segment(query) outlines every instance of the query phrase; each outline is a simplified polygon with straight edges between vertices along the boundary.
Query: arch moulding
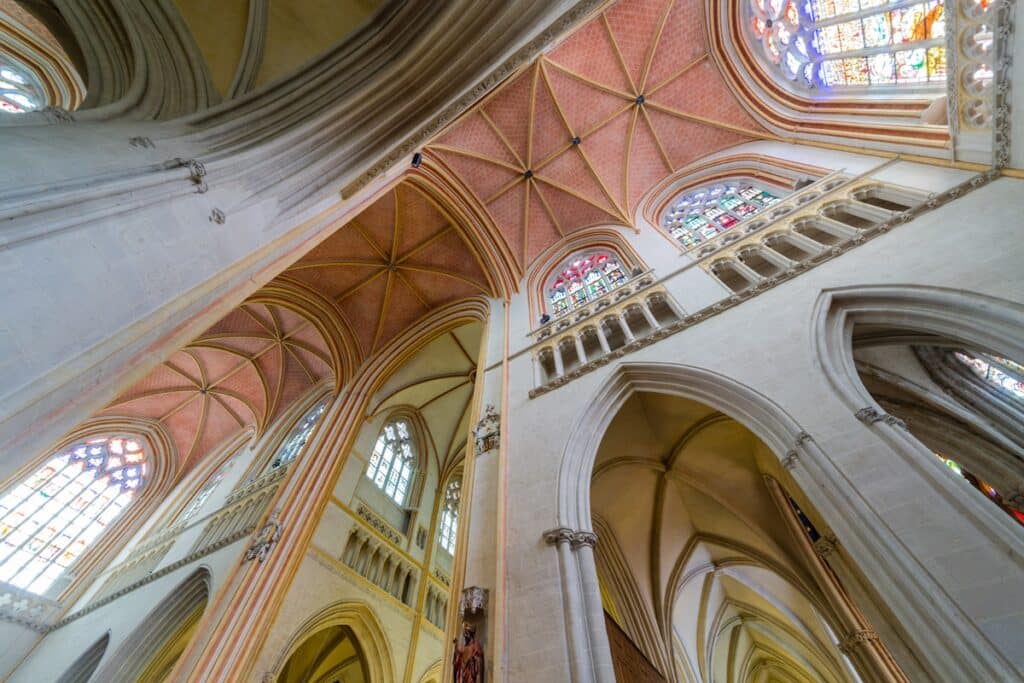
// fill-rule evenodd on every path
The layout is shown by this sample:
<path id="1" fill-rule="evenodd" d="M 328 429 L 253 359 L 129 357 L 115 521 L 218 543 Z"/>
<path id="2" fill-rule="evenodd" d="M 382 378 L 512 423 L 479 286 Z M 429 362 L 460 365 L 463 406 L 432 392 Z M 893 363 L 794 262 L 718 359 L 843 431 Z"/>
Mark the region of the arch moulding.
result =
<path id="1" fill-rule="evenodd" d="M 608 425 L 628 398 L 639 392 L 661 393 L 699 401 L 726 414 L 749 429 L 770 448 L 846 547 L 863 575 L 870 577 L 879 600 L 900 624 L 915 624 L 907 639 L 936 680 L 970 680 L 982 677 L 991 680 L 1018 680 L 1019 672 L 960 609 L 855 488 L 830 457 L 792 416 L 768 397 L 725 376 L 705 369 L 672 363 L 626 363 L 619 365 L 571 425 L 558 476 L 557 503 L 558 527 L 591 531 L 590 484 L 595 458 Z M 563 601 L 567 629 L 581 620 L 578 605 L 600 600 L 600 596 L 583 595 L 576 599 L 568 595 Z M 604 663 L 599 660 L 601 643 L 591 642 L 589 669 L 597 672 Z M 1010 350 L 995 335 L 981 348 Z M 961 644 L 955 653 L 947 646 L 951 641 Z M 847 366 L 855 374 L 851 355 Z"/>

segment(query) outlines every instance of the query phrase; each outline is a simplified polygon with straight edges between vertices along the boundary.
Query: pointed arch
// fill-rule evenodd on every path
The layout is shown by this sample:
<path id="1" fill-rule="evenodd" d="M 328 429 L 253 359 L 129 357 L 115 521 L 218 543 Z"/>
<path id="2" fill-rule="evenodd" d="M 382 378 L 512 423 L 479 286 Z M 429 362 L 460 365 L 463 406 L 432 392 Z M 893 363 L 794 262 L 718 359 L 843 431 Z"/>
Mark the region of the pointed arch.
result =
<path id="1" fill-rule="evenodd" d="M 90 646 L 83 654 L 79 656 L 57 680 L 57 683 L 87 683 L 99 665 L 108 647 L 111 633 L 108 631 Z"/>
<path id="2" fill-rule="evenodd" d="M 733 418 L 760 439 L 782 462 L 792 464 L 791 475 L 810 501 L 832 527 L 863 573 L 872 577 L 880 599 L 901 623 L 928 623 L 932 627 L 908 634 L 917 652 L 940 677 L 969 679 L 981 672 L 996 679 L 1016 677 L 1015 669 L 976 626 L 964 618 L 958 607 L 929 573 L 909 553 L 873 507 L 861 496 L 829 456 L 791 415 L 767 396 L 728 377 L 706 369 L 671 363 L 624 363 L 618 366 L 572 422 L 560 465 L 556 495 L 559 528 L 591 530 L 590 483 L 597 452 L 606 429 L 627 399 L 636 392 L 654 392 L 696 400 Z M 564 602 L 567 623 L 588 618 L 600 604 L 600 594 L 580 587 L 581 597 Z M 586 656 L 596 671 L 602 669 L 607 651 L 607 638 L 592 644 Z M 994 330 L 978 335 L 980 348 L 998 350 L 1009 333 Z M 941 314 L 941 303 L 936 301 L 932 317 L 948 326 L 954 324 Z M 951 637 L 964 646 L 954 654 L 945 646 Z M 597 585 L 596 577 L 583 576 L 583 585 Z M 1024 344 L 1024 336 L 1017 336 L 1016 348 Z M 899 306 L 889 314 L 899 318 Z M 587 616 L 577 615 L 576 610 L 585 609 Z M 1005 306 L 995 317 L 1006 316 Z M 827 327 L 823 320 L 816 327 Z"/>
<path id="3" fill-rule="evenodd" d="M 306 619 L 294 632 L 280 653 L 270 674 L 275 681 L 288 660 L 307 638 L 324 629 L 335 626 L 344 626 L 350 629 L 365 654 L 365 660 L 370 678 L 369 683 L 393 683 L 394 679 L 391 649 L 383 628 L 374 610 L 366 603 L 359 601 L 339 601 L 328 606 Z"/>

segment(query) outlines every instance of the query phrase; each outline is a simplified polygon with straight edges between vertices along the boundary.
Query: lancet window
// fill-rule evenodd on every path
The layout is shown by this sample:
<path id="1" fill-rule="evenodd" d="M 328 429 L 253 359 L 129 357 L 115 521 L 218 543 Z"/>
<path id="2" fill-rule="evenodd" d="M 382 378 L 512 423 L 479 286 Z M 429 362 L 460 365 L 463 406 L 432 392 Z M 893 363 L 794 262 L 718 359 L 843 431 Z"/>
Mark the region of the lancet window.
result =
<path id="1" fill-rule="evenodd" d="M 936 452 L 936 456 L 940 458 L 949 469 L 968 482 L 976 489 L 982 493 L 990 500 L 1019 523 L 1024 525 L 1024 513 L 1007 505 L 998 491 L 991 485 L 965 469 L 956 461 Z"/>
<path id="2" fill-rule="evenodd" d="M 618 256 L 605 251 L 596 251 L 572 256 L 550 281 L 547 287 L 547 296 L 551 315 L 556 317 L 583 306 L 623 284 L 627 279 L 626 272 Z"/>
<path id="3" fill-rule="evenodd" d="M 45 98 L 43 89 L 34 75 L 27 69 L 0 53 L 0 111 L 12 113 L 22 113 L 35 110 L 44 106 Z"/>
<path id="4" fill-rule="evenodd" d="M 132 502 L 144 485 L 148 474 L 145 450 L 140 440 L 125 435 L 93 438 L 73 444 L 52 457 L 38 470 L 6 492 L 0 500 L 0 581 L 42 595 L 115 521 Z"/>
<path id="5" fill-rule="evenodd" d="M 714 184 L 685 192 L 672 201 L 662 218 L 662 226 L 687 249 L 691 248 L 736 226 L 780 201 L 782 192 L 767 189 L 753 182 L 740 180 Z"/>
<path id="6" fill-rule="evenodd" d="M 456 478 L 451 480 L 446 488 L 441 514 L 439 538 L 441 547 L 450 554 L 454 554 L 457 532 L 459 504 L 461 492 L 461 479 Z"/>
<path id="7" fill-rule="evenodd" d="M 940 0 L 748 0 L 750 14 L 748 23 L 749 39 L 757 45 L 764 57 L 788 79 L 806 88 L 838 88 L 880 86 L 946 87 L 945 3 Z"/>
<path id="8" fill-rule="evenodd" d="M 329 399 L 325 398 L 310 409 L 294 427 L 282 443 L 270 464 L 269 469 L 275 469 L 291 462 L 299 455 L 310 438 L 315 428 L 328 405 Z"/>
<path id="9" fill-rule="evenodd" d="M 402 418 L 386 423 L 377 440 L 366 471 L 366 477 L 371 481 L 399 506 L 404 505 L 408 496 L 410 484 L 414 470 L 415 452 L 410 423 Z"/>
<path id="10" fill-rule="evenodd" d="M 974 355 L 963 351 L 959 351 L 954 354 L 957 359 L 968 367 L 979 377 L 1000 390 L 1017 399 L 1024 399 L 1024 366 L 1008 359 L 997 356 L 985 354 Z"/>

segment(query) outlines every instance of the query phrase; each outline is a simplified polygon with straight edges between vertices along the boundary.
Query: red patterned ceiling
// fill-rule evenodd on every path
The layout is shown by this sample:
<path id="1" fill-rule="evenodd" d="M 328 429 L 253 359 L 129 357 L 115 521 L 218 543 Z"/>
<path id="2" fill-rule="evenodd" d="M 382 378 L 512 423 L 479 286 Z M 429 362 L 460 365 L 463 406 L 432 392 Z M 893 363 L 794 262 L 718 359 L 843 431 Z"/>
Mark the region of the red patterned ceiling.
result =
<path id="1" fill-rule="evenodd" d="M 484 269 L 455 224 L 437 204 L 413 184 L 403 183 L 394 188 L 285 271 L 284 276 L 300 280 L 320 291 L 335 302 L 358 343 L 362 357 L 368 357 L 413 323 L 438 307 L 469 297 L 493 292 Z"/>
<path id="2" fill-rule="evenodd" d="M 317 382 L 332 375 L 330 355 L 322 338 L 314 326 L 303 318 L 282 307 L 259 304 L 242 304 L 191 344 L 157 367 L 103 411 L 101 416 L 128 416 L 153 420 L 164 427 L 176 449 L 180 467 L 184 470 L 193 466 L 203 456 L 243 429 L 251 428 L 259 434 L 294 401 Z"/>
<path id="3" fill-rule="evenodd" d="M 709 154 L 767 133 L 748 115 L 730 91 L 708 54 L 703 4 L 698 0 L 621 0 L 492 94 L 428 147 L 428 153 L 448 167 L 486 207 L 523 269 L 541 252 L 571 232 L 597 224 L 615 223 L 631 225 L 639 199 L 668 175 Z"/>

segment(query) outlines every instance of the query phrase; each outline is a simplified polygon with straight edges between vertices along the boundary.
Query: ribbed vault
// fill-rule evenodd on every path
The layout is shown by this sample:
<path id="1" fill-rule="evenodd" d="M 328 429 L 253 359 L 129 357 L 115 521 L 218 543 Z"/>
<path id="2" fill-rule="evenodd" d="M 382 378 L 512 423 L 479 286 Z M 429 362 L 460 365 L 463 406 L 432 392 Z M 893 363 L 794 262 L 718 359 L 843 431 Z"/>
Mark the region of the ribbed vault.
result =
<path id="1" fill-rule="evenodd" d="M 703 3 L 680 0 L 633 0 L 617 3 L 493 93 L 429 146 L 427 151 L 461 179 L 487 209 L 523 270 L 548 246 L 578 229 L 602 223 L 632 224 L 638 202 L 654 185 L 675 171 L 713 152 L 765 135 L 765 131 L 739 106 L 708 54 Z"/>
<path id="2" fill-rule="evenodd" d="M 147 418 L 163 425 L 175 446 L 181 472 L 192 467 L 202 456 L 242 430 L 251 429 L 258 435 L 295 400 L 317 383 L 334 378 L 335 370 L 327 343 L 312 322 L 283 306 L 248 303 L 237 308 L 189 345 L 168 358 L 101 412 L 102 416 L 127 416 Z"/>
<path id="3" fill-rule="evenodd" d="M 592 510 L 600 538 L 597 548 L 599 575 L 627 634 L 668 681 L 760 681 L 774 678 L 798 681 L 850 681 L 832 635 L 831 610 L 801 560 L 793 538 L 763 479 L 766 473 L 783 481 L 787 477 L 765 445 L 733 419 L 694 401 L 640 392 L 627 401 L 607 429 L 595 463 L 591 494 Z"/>
<path id="4" fill-rule="evenodd" d="M 284 277 L 298 280 L 319 291 L 334 302 L 356 339 L 363 358 L 371 356 L 413 323 L 446 304 L 473 296 L 492 293 L 493 287 L 478 257 L 463 237 L 462 228 L 436 200 L 415 184 L 401 183 L 393 188 L 284 272 Z"/>

